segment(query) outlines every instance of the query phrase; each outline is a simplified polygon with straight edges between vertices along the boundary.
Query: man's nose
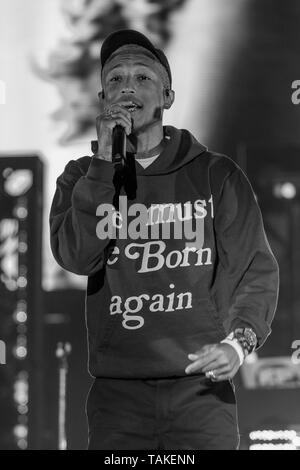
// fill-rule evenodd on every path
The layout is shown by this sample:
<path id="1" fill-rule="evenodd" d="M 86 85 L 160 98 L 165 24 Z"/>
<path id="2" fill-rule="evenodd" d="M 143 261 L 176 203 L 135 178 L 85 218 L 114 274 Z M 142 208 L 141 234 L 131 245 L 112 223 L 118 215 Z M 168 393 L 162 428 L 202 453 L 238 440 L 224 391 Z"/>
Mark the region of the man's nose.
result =
<path id="1" fill-rule="evenodd" d="M 135 89 L 133 85 L 131 77 L 128 77 L 126 81 L 124 81 L 124 84 L 122 88 L 121 93 L 125 94 L 132 93 L 132 94 L 135 93 Z"/>
<path id="2" fill-rule="evenodd" d="M 130 93 L 134 94 L 135 92 L 136 91 L 132 88 L 123 88 L 121 92 L 121 93 L 126 94 L 130 94 Z"/>

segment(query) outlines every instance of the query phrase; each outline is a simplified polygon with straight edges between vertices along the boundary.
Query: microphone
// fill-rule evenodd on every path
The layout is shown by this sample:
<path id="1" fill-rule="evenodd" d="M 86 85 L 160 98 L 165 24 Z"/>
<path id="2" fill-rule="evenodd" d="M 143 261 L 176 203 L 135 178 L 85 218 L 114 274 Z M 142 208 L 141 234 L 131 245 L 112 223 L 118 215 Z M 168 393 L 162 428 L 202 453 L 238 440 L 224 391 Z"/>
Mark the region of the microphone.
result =
<path id="1" fill-rule="evenodd" d="M 116 171 L 119 171 L 123 169 L 126 163 L 126 135 L 125 128 L 118 124 L 113 128 L 112 137 L 112 161 L 114 165 Z"/>

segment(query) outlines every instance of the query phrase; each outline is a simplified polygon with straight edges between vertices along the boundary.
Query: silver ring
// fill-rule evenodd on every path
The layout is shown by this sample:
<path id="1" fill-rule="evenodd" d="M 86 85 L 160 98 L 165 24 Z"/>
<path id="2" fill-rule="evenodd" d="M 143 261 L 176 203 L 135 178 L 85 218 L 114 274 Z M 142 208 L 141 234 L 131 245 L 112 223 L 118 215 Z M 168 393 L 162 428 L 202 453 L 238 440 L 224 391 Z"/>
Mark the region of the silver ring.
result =
<path id="1" fill-rule="evenodd" d="M 214 372 L 215 371 L 210 370 L 212 371 L 208 371 L 206 374 L 206 377 L 210 379 L 216 380 L 217 378 Z"/>

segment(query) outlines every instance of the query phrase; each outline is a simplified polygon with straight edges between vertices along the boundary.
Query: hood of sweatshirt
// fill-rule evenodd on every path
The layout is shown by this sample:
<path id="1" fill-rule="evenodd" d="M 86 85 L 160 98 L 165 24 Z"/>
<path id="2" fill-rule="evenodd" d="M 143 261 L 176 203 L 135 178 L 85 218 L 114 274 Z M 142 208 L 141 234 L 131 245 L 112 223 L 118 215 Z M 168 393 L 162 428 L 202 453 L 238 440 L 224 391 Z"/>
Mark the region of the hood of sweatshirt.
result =
<path id="1" fill-rule="evenodd" d="M 136 162 L 136 174 L 145 176 L 162 175 L 174 172 L 202 154 L 207 151 L 207 147 L 199 143 L 195 137 L 186 129 L 178 129 L 172 126 L 164 126 L 164 134 L 167 143 L 160 155 L 154 162 L 145 169 Z"/>

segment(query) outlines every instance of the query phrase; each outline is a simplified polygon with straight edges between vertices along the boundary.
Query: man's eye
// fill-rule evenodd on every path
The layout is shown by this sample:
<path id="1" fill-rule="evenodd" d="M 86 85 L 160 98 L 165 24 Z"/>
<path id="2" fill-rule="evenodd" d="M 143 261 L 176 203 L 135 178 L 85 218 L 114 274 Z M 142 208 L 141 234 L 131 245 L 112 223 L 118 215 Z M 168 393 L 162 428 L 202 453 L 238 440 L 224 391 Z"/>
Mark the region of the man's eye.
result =
<path id="1" fill-rule="evenodd" d="M 146 80 L 150 80 L 150 77 L 149 77 L 145 75 L 139 75 L 138 78 L 138 80 L 142 81 Z"/>
<path id="2" fill-rule="evenodd" d="M 109 81 L 112 82 L 116 82 L 121 80 L 121 76 L 117 75 L 119 76 L 115 76 L 111 77 Z"/>

